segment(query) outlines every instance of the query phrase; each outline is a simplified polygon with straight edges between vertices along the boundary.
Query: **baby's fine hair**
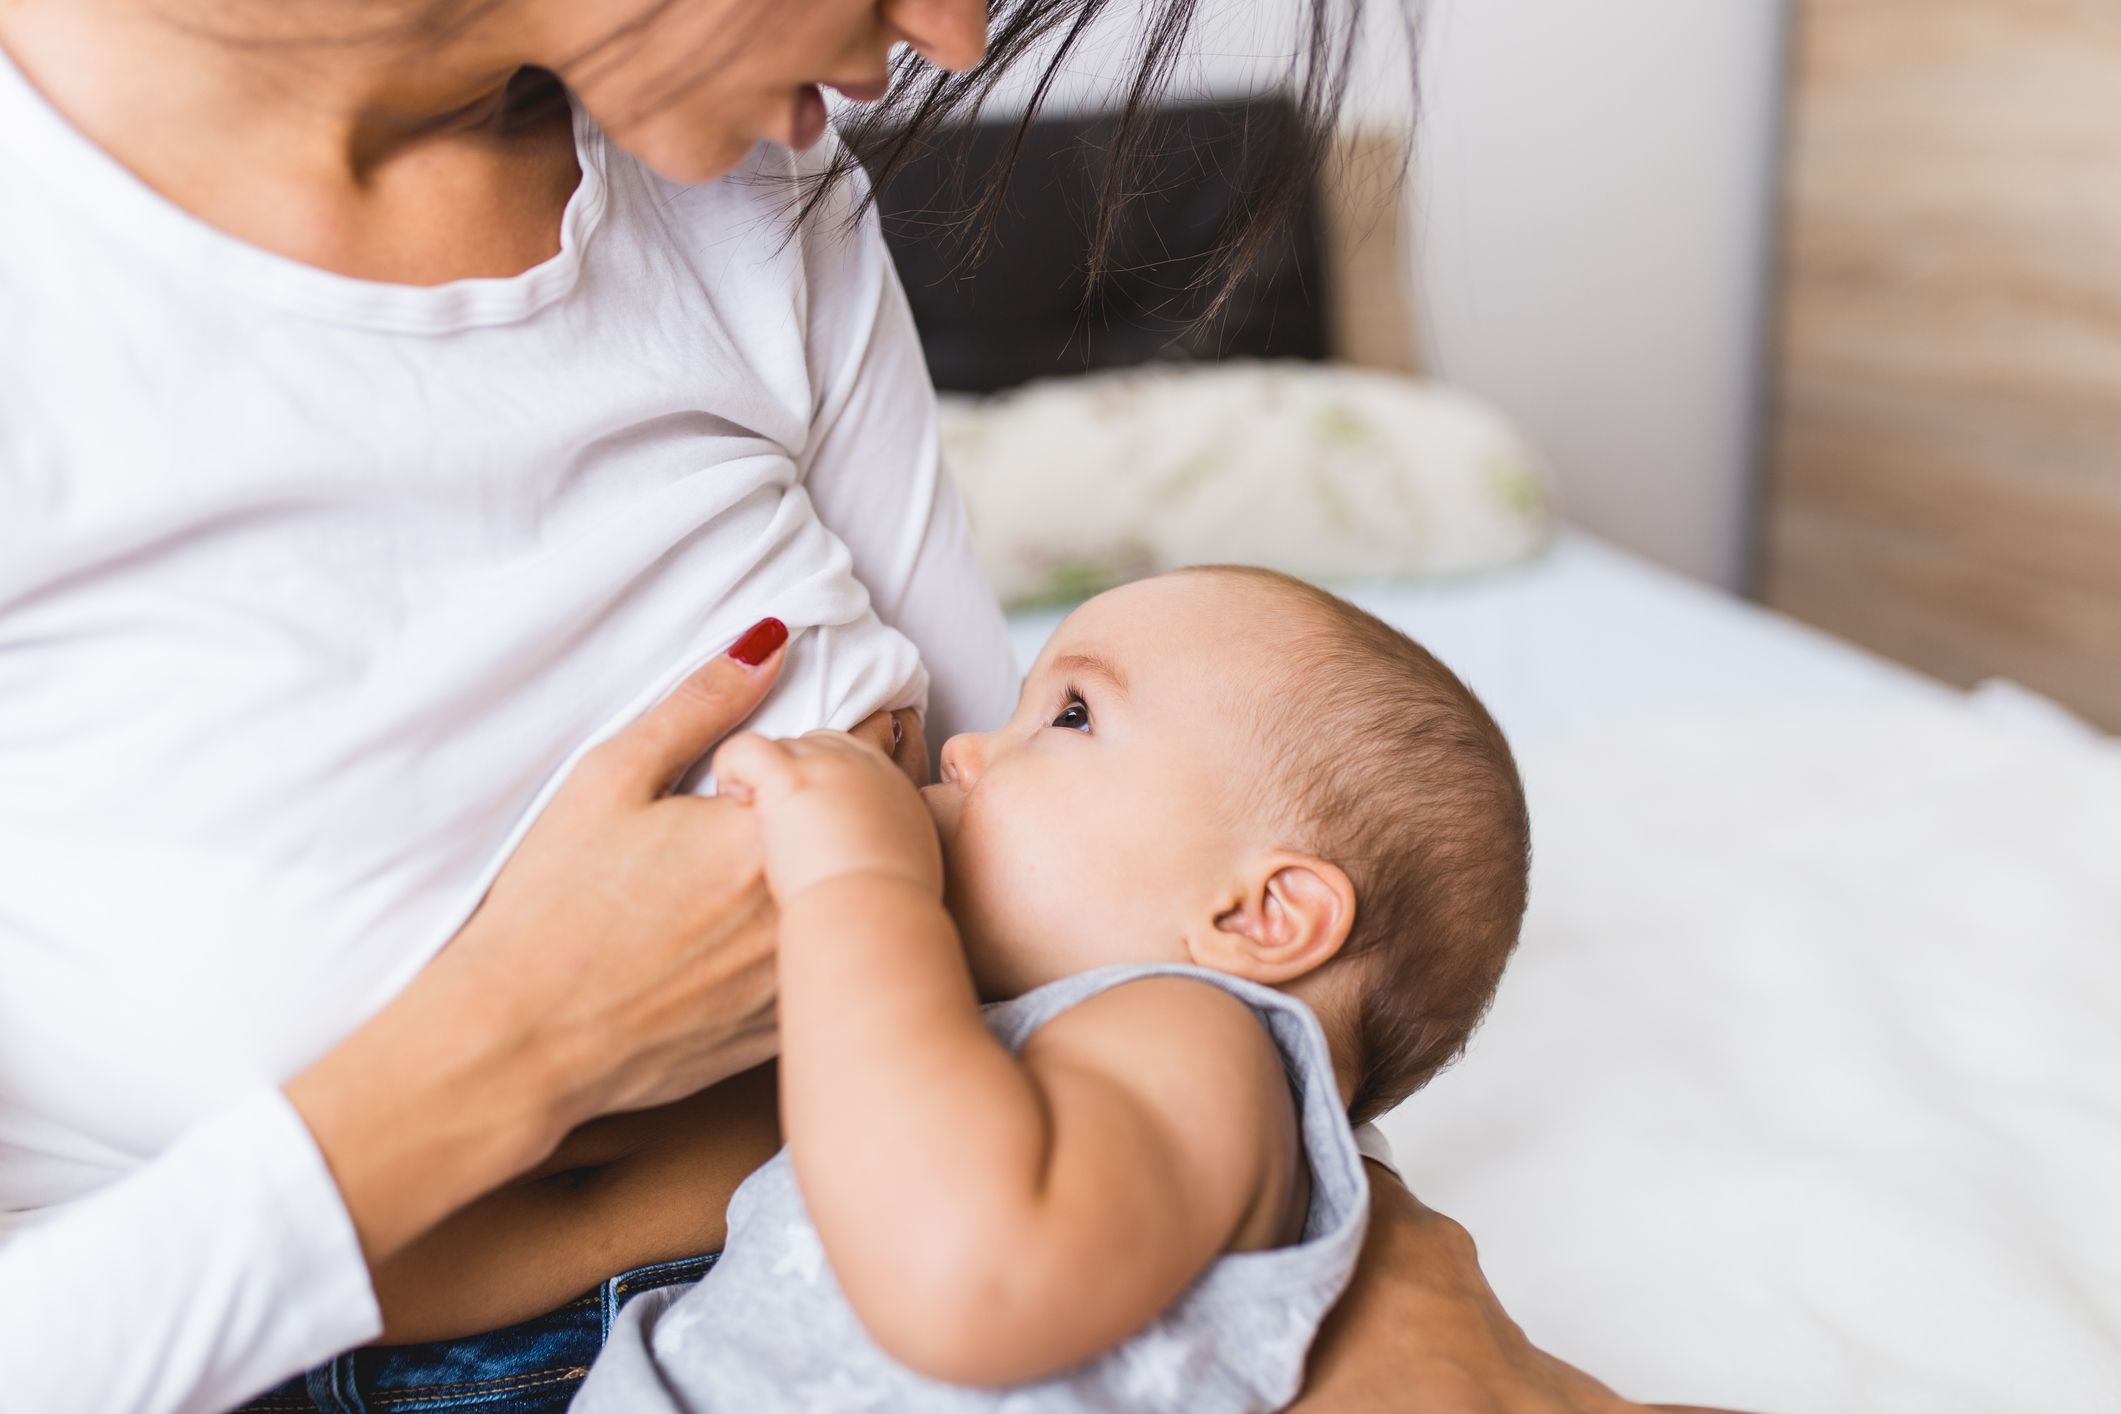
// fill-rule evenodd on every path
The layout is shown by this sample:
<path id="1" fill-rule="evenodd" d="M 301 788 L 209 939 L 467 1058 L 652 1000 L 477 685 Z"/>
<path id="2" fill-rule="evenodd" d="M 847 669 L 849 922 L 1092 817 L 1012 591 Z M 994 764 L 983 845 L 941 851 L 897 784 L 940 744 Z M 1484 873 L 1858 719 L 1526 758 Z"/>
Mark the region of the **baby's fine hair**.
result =
<path id="1" fill-rule="evenodd" d="M 1402 632 L 1325 590 L 1272 570 L 1216 564 L 1190 571 L 1234 575 L 1289 599 L 1298 626 L 1288 655 L 1253 697 L 1266 759 L 1255 807 L 1285 815 L 1297 846 L 1346 870 L 1356 895 L 1355 923 L 1333 966 L 1352 969 L 1354 1002 L 1343 1022 L 1359 1069 L 1349 1115 L 1359 1125 L 1396 1105 L 1458 1056 L 1490 1005 L 1519 933 L 1529 890 L 1530 825 L 1521 780 L 1505 737 L 1481 703 L 1449 669 Z"/>

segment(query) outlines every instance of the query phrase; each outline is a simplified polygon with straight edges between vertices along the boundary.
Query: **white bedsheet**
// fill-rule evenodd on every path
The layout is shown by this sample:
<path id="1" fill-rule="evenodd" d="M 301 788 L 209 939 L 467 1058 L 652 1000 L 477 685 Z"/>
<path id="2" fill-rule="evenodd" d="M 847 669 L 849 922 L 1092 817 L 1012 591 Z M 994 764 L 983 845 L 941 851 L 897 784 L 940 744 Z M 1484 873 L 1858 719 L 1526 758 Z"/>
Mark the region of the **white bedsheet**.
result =
<path id="1" fill-rule="evenodd" d="M 1503 1300 L 1536 1339 L 1635 1396 L 1820 1414 L 2121 1410 L 2121 748 L 1994 722 L 1961 705 L 1897 704 L 1622 725 L 1523 752 L 1535 828 L 1534 892 L 1520 953 L 1469 1056 L 1384 1123 L 1423 1197 L 1469 1224 Z"/>
<path id="2" fill-rule="evenodd" d="M 1521 952 L 1469 1057 L 1384 1123 L 1417 1192 L 1470 1226 L 1503 1299 L 1536 1340 L 1637 1397 L 1806 1413 L 2121 1410 L 2121 769 L 2121 746 L 1979 711 L 1973 700 L 1809 630 L 1570 535 L 1543 564 L 1463 585 L 1360 589 L 1351 596 L 1424 639 L 1483 695 L 1521 750 L 1535 824 L 1534 896 Z M 1017 650 L 1028 662 L 1058 614 L 1017 618 Z"/>

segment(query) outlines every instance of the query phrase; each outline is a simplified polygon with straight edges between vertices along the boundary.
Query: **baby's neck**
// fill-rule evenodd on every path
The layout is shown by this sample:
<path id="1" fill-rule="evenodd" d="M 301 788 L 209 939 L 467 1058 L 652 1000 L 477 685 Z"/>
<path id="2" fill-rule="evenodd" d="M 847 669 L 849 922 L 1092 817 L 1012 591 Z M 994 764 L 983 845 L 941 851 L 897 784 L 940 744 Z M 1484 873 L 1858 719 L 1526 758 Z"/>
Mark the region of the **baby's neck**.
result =
<path id="1" fill-rule="evenodd" d="M 1276 988 L 1304 1002 L 1318 1019 L 1327 1041 L 1341 1103 L 1344 1110 L 1351 1103 L 1360 1080 L 1357 1058 L 1360 1051 L 1354 1041 L 1355 1028 L 1353 1018 L 1357 1013 L 1355 1001 L 1331 974 L 1330 965 Z"/>

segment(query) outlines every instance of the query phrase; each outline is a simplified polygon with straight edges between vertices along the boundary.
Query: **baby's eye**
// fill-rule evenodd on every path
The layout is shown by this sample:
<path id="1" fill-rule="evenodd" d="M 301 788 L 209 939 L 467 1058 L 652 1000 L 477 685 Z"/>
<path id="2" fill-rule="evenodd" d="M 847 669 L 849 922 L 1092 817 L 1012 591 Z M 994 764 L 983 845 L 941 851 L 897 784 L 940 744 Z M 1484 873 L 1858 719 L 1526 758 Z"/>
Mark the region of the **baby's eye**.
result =
<path id="1" fill-rule="evenodd" d="M 1088 732 L 1091 727 L 1090 716 L 1086 705 L 1078 698 L 1071 698 L 1063 709 L 1052 721 L 1049 725 L 1060 729 Z"/>

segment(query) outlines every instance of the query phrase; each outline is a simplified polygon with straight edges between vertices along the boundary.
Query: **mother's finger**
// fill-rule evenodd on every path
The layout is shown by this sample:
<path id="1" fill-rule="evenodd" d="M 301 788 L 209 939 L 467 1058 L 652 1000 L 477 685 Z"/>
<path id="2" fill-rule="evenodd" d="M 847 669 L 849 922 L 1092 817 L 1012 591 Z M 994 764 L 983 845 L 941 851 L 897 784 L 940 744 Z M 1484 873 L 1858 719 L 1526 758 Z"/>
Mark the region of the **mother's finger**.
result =
<path id="1" fill-rule="evenodd" d="M 901 738 L 894 753 L 895 760 L 916 787 L 924 786 L 930 782 L 930 756 L 921 713 L 907 708 L 895 714 L 902 727 Z"/>
<path id="2" fill-rule="evenodd" d="M 918 710 L 909 708 L 873 713 L 852 729 L 848 734 L 874 745 L 898 764 L 916 786 L 926 784 L 928 773 L 926 745 L 921 726 L 921 715 Z"/>
<path id="3" fill-rule="evenodd" d="M 849 730 L 847 734 L 865 742 L 890 755 L 902 735 L 902 728 L 895 727 L 896 713 L 886 710 L 880 710 L 871 714 Z"/>
<path id="4" fill-rule="evenodd" d="M 722 738 L 741 723 L 766 695 L 779 671 L 788 634 L 780 619 L 766 618 L 739 637 L 729 649 L 681 681 L 667 696 L 594 750 L 582 765 L 618 793 L 646 799 L 661 796 Z"/>

